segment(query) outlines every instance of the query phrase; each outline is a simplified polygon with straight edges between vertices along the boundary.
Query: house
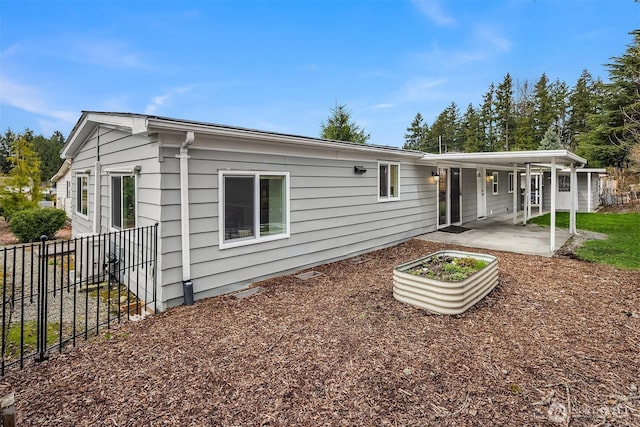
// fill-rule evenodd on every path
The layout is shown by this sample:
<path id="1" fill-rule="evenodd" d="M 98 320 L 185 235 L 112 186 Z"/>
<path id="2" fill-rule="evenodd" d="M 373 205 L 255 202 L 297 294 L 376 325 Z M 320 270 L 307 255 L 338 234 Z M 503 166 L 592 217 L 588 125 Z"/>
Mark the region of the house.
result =
<path id="1" fill-rule="evenodd" d="M 73 210 L 72 197 L 71 199 L 72 184 L 71 182 L 72 178 L 71 161 L 67 158 L 56 173 L 49 181 L 55 185 L 55 206 L 56 208 L 65 210 L 67 218 L 72 218 Z"/>
<path id="2" fill-rule="evenodd" d="M 516 178 L 524 171 L 526 181 L 531 181 L 531 168 L 550 172 L 551 188 L 555 188 L 558 167 L 568 167 L 572 177 L 587 161 L 565 150 L 527 152 L 430 154 L 384 146 L 363 145 L 141 114 L 84 111 L 63 148 L 62 157 L 71 161 L 74 236 L 128 229 L 159 223 L 157 296 L 161 309 L 182 303 L 184 283 L 192 284 L 196 299 L 236 291 L 265 278 L 340 259 L 398 243 L 439 228 L 508 212 L 528 212 L 530 197 L 525 196 L 523 205 Z M 577 192 L 571 190 L 571 206 L 577 206 Z M 549 206 L 555 212 L 554 197 Z M 551 227 L 552 248 L 555 229 Z M 575 232 L 575 215 L 571 215 Z"/>

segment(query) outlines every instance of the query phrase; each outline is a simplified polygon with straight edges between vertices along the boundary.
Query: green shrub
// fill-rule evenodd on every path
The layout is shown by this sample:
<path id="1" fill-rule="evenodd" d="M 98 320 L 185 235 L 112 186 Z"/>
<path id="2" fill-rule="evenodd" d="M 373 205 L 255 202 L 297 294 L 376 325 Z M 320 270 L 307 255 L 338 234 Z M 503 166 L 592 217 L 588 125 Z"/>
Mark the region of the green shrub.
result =
<path id="1" fill-rule="evenodd" d="M 52 208 L 36 208 L 19 211 L 13 214 L 9 223 L 9 228 L 21 242 L 30 242 L 39 240 L 43 234 L 52 238 L 57 231 L 62 228 L 66 220 L 66 214 L 64 210 Z"/>

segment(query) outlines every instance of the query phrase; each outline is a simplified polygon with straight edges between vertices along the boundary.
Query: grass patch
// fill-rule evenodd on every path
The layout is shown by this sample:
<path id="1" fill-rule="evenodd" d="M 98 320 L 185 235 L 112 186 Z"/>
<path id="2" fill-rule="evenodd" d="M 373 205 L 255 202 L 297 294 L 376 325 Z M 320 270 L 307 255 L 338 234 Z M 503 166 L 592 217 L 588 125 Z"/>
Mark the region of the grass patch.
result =
<path id="1" fill-rule="evenodd" d="M 7 344 L 5 350 L 5 356 L 14 357 L 18 357 L 20 354 L 21 332 L 21 328 L 20 324 L 15 324 L 8 329 L 7 334 Z M 24 353 L 25 355 L 36 349 L 37 343 L 37 325 L 36 321 L 25 321 L 23 333 L 24 335 Z M 51 345 L 58 339 L 59 333 L 59 323 L 52 322 L 47 324 L 47 345 Z"/>
<path id="2" fill-rule="evenodd" d="M 576 222 L 578 230 L 587 230 L 607 234 L 608 240 L 592 240 L 588 241 L 576 251 L 576 255 L 581 259 L 593 262 L 611 265 L 618 268 L 640 270 L 640 251 L 638 247 L 638 240 L 640 236 L 640 213 L 576 213 Z M 556 217 L 556 227 L 561 228 L 569 228 L 569 212 L 557 212 Z M 530 223 L 546 226 L 550 226 L 550 214 L 546 214 L 529 220 Z"/>

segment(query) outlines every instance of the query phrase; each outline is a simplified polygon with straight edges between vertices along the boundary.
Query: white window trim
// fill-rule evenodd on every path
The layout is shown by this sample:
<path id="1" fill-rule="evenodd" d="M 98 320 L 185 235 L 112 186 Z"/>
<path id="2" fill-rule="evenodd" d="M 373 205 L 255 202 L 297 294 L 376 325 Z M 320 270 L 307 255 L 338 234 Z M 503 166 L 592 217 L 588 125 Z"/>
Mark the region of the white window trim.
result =
<path id="1" fill-rule="evenodd" d="M 109 197 L 109 228 L 111 232 L 116 232 L 130 230 L 134 229 L 139 227 L 139 216 L 138 181 L 138 175 L 134 173 L 121 173 L 109 171 Z M 114 227 L 113 222 L 113 176 L 124 177 L 132 177 L 134 178 L 135 216 L 135 226 L 131 228 L 120 228 Z M 122 198 L 122 189 L 120 189 L 120 197 Z M 121 201 L 121 208 L 122 206 L 122 200 Z M 121 220 L 122 223 L 122 217 Z"/>
<path id="2" fill-rule="evenodd" d="M 512 194 L 514 192 L 515 184 L 514 178 L 514 174 L 513 172 L 509 172 L 508 177 L 508 193 Z"/>
<path id="3" fill-rule="evenodd" d="M 262 171 L 232 171 L 220 170 L 218 174 L 218 219 L 219 249 L 225 249 L 250 245 L 277 240 L 290 238 L 290 172 Z M 254 222 L 258 232 L 255 238 L 236 241 L 225 242 L 224 237 L 225 233 L 224 202 L 224 176 L 254 176 L 254 186 L 259 187 L 259 179 L 262 175 L 279 176 L 285 176 L 285 189 L 286 195 L 285 200 L 286 222 L 286 231 L 280 234 L 264 237 L 259 236 L 259 222 L 260 209 L 254 209 Z M 254 204 L 259 207 L 259 188 L 254 191 Z"/>
<path id="4" fill-rule="evenodd" d="M 387 202 L 400 200 L 401 196 L 401 167 L 399 162 L 394 162 L 378 161 L 377 168 L 377 202 Z M 387 165 L 389 172 L 387 178 L 387 184 L 388 194 L 390 194 L 391 184 L 391 166 L 393 165 L 397 166 L 398 170 L 398 183 L 397 196 L 393 197 L 392 196 L 380 197 L 380 165 Z"/>
<path id="5" fill-rule="evenodd" d="M 86 173 L 79 173 L 75 175 L 75 184 L 76 190 L 75 197 L 73 201 L 74 205 L 74 213 L 78 216 L 84 219 L 89 220 L 89 187 L 90 175 Z M 87 178 L 87 214 L 83 214 L 81 210 L 78 210 L 78 198 L 81 197 L 81 188 L 78 187 L 78 179 L 82 180 L 82 176 Z"/>
<path id="6" fill-rule="evenodd" d="M 495 171 L 493 172 L 492 173 L 492 194 L 495 195 L 499 194 L 499 172 Z"/>

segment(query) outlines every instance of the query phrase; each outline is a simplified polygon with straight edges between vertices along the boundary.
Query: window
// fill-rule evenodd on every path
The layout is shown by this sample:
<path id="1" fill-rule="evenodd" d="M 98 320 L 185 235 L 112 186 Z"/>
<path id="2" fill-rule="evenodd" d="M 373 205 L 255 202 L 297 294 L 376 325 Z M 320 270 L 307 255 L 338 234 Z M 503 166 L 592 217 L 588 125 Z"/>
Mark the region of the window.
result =
<path id="1" fill-rule="evenodd" d="M 496 195 L 497 193 L 498 195 L 499 174 L 496 170 L 492 174 L 492 194 Z"/>
<path id="2" fill-rule="evenodd" d="M 379 171 L 378 196 L 378 201 L 385 201 L 399 199 L 400 193 L 400 165 L 396 163 L 379 163 L 378 169 Z"/>
<path id="3" fill-rule="evenodd" d="M 561 192 L 571 192 L 570 177 L 569 175 L 558 175 L 558 191 Z"/>
<path id="4" fill-rule="evenodd" d="M 508 193 L 513 193 L 515 184 L 514 183 L 514 173 L 509 173 L 508 176 Z"/>
<path id="5" fill-rule="evenodd" d="M 76 212 L 84 217 L 88 215 L 88 175 L 76 175 Z"/>
<path id="6" fill-rule="evenodd" d="M 111 226 L 116 229 L 128 229 L 136 227 L 136 179 L 134 175 L 111 175 Z"/>
<path id="7" fill-rule="evenodd" d="M 289 237 L 289 172 L 235 172 L 220 171 L 220 178 L 220 223 L 221 235 L 220 248 L 230 247 Z"/>

